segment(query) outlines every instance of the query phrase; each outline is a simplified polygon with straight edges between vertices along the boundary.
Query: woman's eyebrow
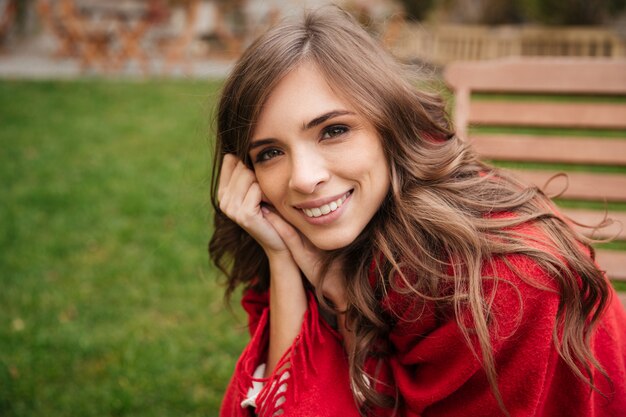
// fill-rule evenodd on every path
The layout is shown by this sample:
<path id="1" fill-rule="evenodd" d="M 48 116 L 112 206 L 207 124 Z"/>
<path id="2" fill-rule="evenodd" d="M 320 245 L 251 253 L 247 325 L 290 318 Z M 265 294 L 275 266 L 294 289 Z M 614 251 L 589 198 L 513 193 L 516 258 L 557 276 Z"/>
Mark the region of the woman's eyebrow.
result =
<path id="1" fill-rule="evenodd" d="M 302 126 L 302 130 L 308 130 L 317 126 L 332 118 L 345 115 L 355 115 L 355 113 L 351 111 L 345 110 L 333 110 L 317 117 Z M 264 139 L 254 140 L 249 144 L 248 152 L 254 149 L 265 145 L 272 144 L 276 142 L 276 138 L 268 138 Z"/>
<path id="2" fill-rule="evenodd" d="M 317 126 L 332 118 L 344 115 L 354 115 L 355 113 L 350 111 L 344 110 L 333 110 L 317 117 L 312 120 L 306 124 L 303 125 L 303 130 L 308 130 Z"/>
<path id="3" fill-rule="evenodd" d="M 277 140 L 272 138 L 269 138 L 265 139 L 261 139 L 252 141 L 249 145 L 249 151 L 258 147 L 259 147 L 277 142 L 275 141 Z"/>

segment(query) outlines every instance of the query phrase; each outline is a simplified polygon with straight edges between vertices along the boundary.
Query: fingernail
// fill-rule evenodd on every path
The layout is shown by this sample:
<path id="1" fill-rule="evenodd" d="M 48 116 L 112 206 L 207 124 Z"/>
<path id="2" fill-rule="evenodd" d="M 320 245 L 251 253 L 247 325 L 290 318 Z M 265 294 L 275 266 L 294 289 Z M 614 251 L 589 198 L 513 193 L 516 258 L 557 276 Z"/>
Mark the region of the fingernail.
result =
<path id="1" fill-rule="evenodd" d="M 263 213 L 264 214 L 268 214 L 270 211 L 267 207 L 263 206 L 261 206 L 261 210 Z"/>

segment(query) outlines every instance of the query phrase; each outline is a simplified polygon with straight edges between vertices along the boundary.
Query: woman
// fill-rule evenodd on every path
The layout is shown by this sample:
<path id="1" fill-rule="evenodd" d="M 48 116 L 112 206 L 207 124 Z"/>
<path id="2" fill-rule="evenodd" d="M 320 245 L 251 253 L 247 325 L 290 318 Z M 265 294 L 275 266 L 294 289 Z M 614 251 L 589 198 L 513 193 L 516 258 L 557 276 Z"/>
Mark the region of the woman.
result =
<path id="1" fill-rule="evenodd" d="M 212 195 L 215 211 L 215 231 L 209 246 L 212 259 L 228 276 L 227 294 L 242 285 L 252 338 L 239 360 L 222 406 L 222 415 L 350 416 L 565 415 L 617 415 L 626 410 L 626 316 L 612 289 L 594 262 L 588 240 L 574 232 L 539 189 L 522 185 L 507 174 L 480 162 L 466 143 L 454 136 L 439 98 L 418 90 L 395 61 L 346 14 L 335 8 L 308 13 L 301 22 L 286 22 L 265 34 L 248 48 L 225 83 L 217 115 L 217 150 Z"/>

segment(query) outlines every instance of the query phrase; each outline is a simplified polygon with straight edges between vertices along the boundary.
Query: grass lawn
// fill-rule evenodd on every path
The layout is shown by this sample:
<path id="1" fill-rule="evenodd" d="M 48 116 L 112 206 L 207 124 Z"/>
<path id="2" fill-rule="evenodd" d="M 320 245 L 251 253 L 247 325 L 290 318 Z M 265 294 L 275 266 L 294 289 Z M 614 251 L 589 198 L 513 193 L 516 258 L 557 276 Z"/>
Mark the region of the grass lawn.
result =
<path id="1" fill-rule="evenodd" d="M 237 357 L 247 339 L 245 321 L 236 304 L 233 313 L 226 311 L 216 273 L 209 265 L 206 246 L 210 232 L 208 188 L 211 163 L 209 119 L 220 83 L 152 81 L 147 83 L 110 81 L 58 82 L 1 82 L 0 87 L 0 396 L 0 416 L 215 416 Z"/>

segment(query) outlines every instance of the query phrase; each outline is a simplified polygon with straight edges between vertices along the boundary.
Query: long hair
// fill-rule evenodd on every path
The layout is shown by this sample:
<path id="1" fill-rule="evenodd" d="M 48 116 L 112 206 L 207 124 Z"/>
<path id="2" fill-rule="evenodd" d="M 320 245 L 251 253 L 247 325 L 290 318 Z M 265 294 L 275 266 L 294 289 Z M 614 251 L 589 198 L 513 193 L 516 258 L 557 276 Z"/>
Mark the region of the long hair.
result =
<path id="1" fill-rule="evenodd" d="M 390 169 L 391 186 L 387 197 L 364 231 L 348 247 L 328 253 L 328 264 L 336 258 L 343 258 L 348 306 L 345 312 L 347 325 L 354 334 L 355 342 L 348 353 L 351 383 L 363 397 L 357 399 L 364 407 L 397 407 L 399 398 L 377 392 L 367 380 L 377 376 L 367 374 L 365 363 L 372 351 L 381 356 L 391 353 L 383 342 L 393 327 L 381 306 L 381 298 L 392 291 L 415 300 L 433 303 L 442 311 L 451 312 L 471 349 L 482 364 L 494 395 L 504 413 L 508 414 L 499 391 L 490 336 L 491 315 L 489 294 L 484 293 L 484 281 L 498 278 L 484 276 L 483 272 L 491 260 L 514 254 L 528 256 L 553 278 L 560 295 L 557 322 L 553 334 L 556 348 L 573 373 L 593 386 L 591 367 L 603 371 L 590 350 L 590 336 L 607 302 L 609 290 L 607 281 L 583 248 L 593 253 L 588 240 L 574 232 L 540 189 L 522 184 L 506 173 L 481 162 L 467 143 L 456 136 L 447 119 L 443 101 L 436 95 L 417 88 L 411 73 L 395 60 L 346 13 L 336 8 L 323 8 L 305 14 L 302 20 L 284 22 L 265 33 L 248 48 L 233 69 L 224 86 L 217 113 L 217 135 L 212 187 L 212 200 L 215 211 L 214 232 L 209 245 L 210 257 L 227 276 L 227 297 L 239 286 L 263 290 L 269 287 L 269 265 L 263 250 L 246 232 L 220 212 L 217 202 L 217 183 L 224 153 L 232 153 L 248 163 L 249 140 L 267 97 L 286 74 L 302 63 L 311 63 L 321 72 L 335 93 L 347 101 L 375 127 L 382 141 Z M 528 223 L 541 232 L 541 241 L 520 231 Z M 463 319 L 470 316 L 471 326 Z"/>

